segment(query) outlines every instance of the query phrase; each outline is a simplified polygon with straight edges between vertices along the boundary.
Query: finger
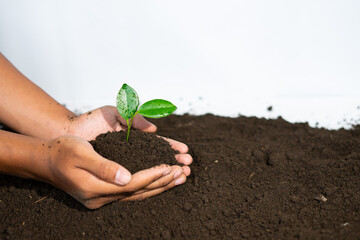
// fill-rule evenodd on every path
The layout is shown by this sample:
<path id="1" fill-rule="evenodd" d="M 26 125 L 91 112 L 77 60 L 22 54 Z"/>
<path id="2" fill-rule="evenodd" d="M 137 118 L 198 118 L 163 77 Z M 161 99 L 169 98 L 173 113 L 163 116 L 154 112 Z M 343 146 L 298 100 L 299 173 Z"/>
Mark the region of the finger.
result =
<path id="1" fill-rule="evenodd" d="M 127 128 L 125 127 L 124 126 L 119 123 L 121 122 L 116 122 L 114 126 L 114 130 L 117 131 L 125 130 Z"/>
<path id="2" fill-rule="evenodd" d="M 186 166 L 183 166 L 182 168 L 184 173 L 186 177 L 190 175 L 191 174 L 191 170 L 190 167 Z"/>
<path id="3" fill-rule="evenodd" d="M 193 159 L 191 155 L 187 154 L 176 154 L 175 157 L 178 162 L 183 164 L 186 165 L 190 165 L 192 163 Z"/>
<path id="4" fill-rule="evenodd" d="M 151 183 L 145 187 L 141 190 L 138 191 L 145 191 L 154 190 L 154 189 L 163 187 L 167 185 L 178 178 L 185 173 L 184 172 L 182 168 L 182 167 L 174 165 L 173 167 L 172 165 L 172 169 L 170 173 L 166 175 Z"/>
<path id="5" fill-rule="evenodd" d="M 98 197 L 86 200 L 83 204 L 90 209 L 96 209 L 101 207 L 106 204 L 116 201 L 128 201 L 141 200 L 153 196 L 157 195 L 161 193 L 178 185 L 180 185 L 186 182 L 186 177 L 181 170 L 177 167 L 173 174 L 169 174 L 164 178 L 170 179 L 170 181 L 161 183 L 161 185 L 155 186 L 154 184 L 150 184 L 146 189 L 142 189 L 133 193 L 129 195 L 125 193 L 113 195 L 105 195 L 101 197 Z M 159 183 L 159 180 L 153 183 Z M 177 178 L 173 176 L 178 175 Z"/>
<path id="6" fill-rule="evenodd" d="M 138 114 L 134 117 L 132 125 L 133 128 L 138 129 L 145 132 L 156 132 L 157 128 L 155 125 L 145 119 L 142 115 Z M 120 121 L 122 125 L 127 126 L 127 124 L 126 120 L 121 117 L 120 118 L 120 114 L 118 120 Z"/>
<path id="7" fill-rule="evenodd" d="M 132 181 L 127 185 L 123 188 L 128 192 L 135 192 L 141 189 L 142 189 L 152 183 L 164 176 L 169 174 L 172 170 L 172 167 L 164 164 L 158 166 L 143 170 L 140 171 L 134 174 L 133 173 Z"/>
<path id="8" fill-rule="evenodd" d="M 134 117 L 133 123 L 133 127 L 142 131 L 147 132 L 156 132 L 157 128 L 156 126 L 144 118 L 142 115 L 138 114 Z"/>
<path id="9" fill-rule="evenodd" d="M 155 181 L 158 185 L 157 187 L 153 184 L 148 185 L 146 190 L 144 188 L 130 194 L 126 193 L 122 193 L 110 195 L 105 195 L 100 197 L 92 198 L 87 200 L 83 203 L 87 208 L 92 209 L 96 209 L 106 204 L 110 203 L 114 201 L 123 201 L 139 200 L 159 194 L 178 185 L 180 185 L 186 182 L 186 177 L 183 173 L 178 167 L 171 172 L 175 172 L 173 174 L 169 174 L 165 177 L 160 179 L 168 178 L 166 182 L 165 181 L 161 183 L 159 181 Z M 179 175 L 175 179 L 174 175 Z"/>
<path id="10" fill-rule="evenodd" d="M 160 136 L 158 137 L 160 137 L 167 141 L 168 143 L 169 141 L 169 143 L 173 149 L 179 151 L 181 153 L 187 153 L 188 151 L 188 146 L 183 143 L 180 142 L 172 139 Z"/>
<path id="11" fill-rule="evenodd" d="M 82 203 L 84 206 L 90 209 L 96 209 L 101 207 L 112 202 L 117 201 L 125 197 L 124 195 L 115 195 L 117 196 L 111 195 L 113 196 L 107 196 L 95 198 L 90 199 L 83 202 Z"/>
<path id="12" fill-rule="evenodd" d="M 85 191 L 90 192 L 92 196 L 100 196 L 124 194 L 127 195 L 132 193 L 138 191 L 143 188 L 167 174 L 171 173 L 171 167 L 166 165 L 161 165 L 152 168 L 143 170 L 136 173 L 132 175 L 131 180 L 127 185 L 121 186 L 102 181 L 94 176 L 88 176 L 87 180 L 88 179 Z"/>
<path id="13" fill-rule="evenodd" d="M 77 167 L 87 171 L 95 176 L 100 179 L 107 182 L 123 186 L 129 183 L 131 179 L 131 173 L 126 169 L 117 163 L 113 161 L 106 159 L 98 154 L 93 150 L 88 156 L 86 160 L 80 161 Z"/>
<path id="14" fill-rule="evenodd" d="M 182 176 L 173 181 L 169 184 L 163 187 L 148 191 L 138 193 L 134 193 L 133 195 L 126 197 L 123 198 L 119 201 L 128 201 L 143 200 L 143 199 L 157 195 L 178 185 L 182 184 L 186 182 L 186 178 L 185 175 L 180 175 Z"/>
<path id="15" fill-rule="evenodd" d="M 165 187 L 174 182 L 174 185 L 178 185 L 184 183 L 184 172 L 180 166 L 174 166 L 170 169 L 170 173 L 165 172 L 165 177 L 164 172 L 160 178 L 151 183 L 147 186 L 137 191 L 130 194 L 130 195 L 135 195 L 143 193 L 157 189 Z M 111 202 L 122 199 L 129 196 L 129 193 L 122 189 L 123 192 L 119 193 L 97 193 L 97 196 L 86 200 L 83 204 L 88 208 L 95 209 L 100 207 Z M 104 189 L 104 185 L 103 187 L 98 186 L 97 189 Z M 92 189 L 94 190 L 94 185 L 92 185 Z M 88 182 L 91 184 L 92 181 Z"/>

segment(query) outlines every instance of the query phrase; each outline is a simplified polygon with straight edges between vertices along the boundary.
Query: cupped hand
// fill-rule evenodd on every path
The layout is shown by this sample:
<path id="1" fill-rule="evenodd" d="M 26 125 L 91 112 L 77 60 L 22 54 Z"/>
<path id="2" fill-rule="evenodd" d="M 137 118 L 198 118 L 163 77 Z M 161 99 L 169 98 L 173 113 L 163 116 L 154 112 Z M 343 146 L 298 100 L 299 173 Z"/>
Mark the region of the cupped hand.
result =
<path id="1" fill-rule="evenodd" d="M 153 196 L 183 183 L 186 181 L 186 175 L 184 171 L 180 166 L 174 165 L 175 166 L 162 165 L 140 171 L 132 175 L 122 166 L 114 162 L 104 158 L 95 152 L 90 143 L 79 137 L 71 136 L 62 136 L 48 142 L 49 155 L 45 164 L 47 174 L 46 181 L 68 193 L 88 208 L 95 209 L 100 207 L 108 203 L 119 200 L 123 201 L 138 200 Z"/>
<path id="2" fill-rule="evenodd" d="M 87 140 L 92 140 L 96 138 L 99 134 L 108 132 L 109 131 L 114 131 L 127 130 L 127 122 L 120 116 L 116 107 L 112 106 L 106 106 L 90 111 L 74 118 L 70 119 L 71 123 L 68 130 L 68 134 L 81 137 Z M 188 154 L 188 147 L 184 144 L 180 142 L 167 138 L 162 137 L 171 145 L 174 150 L 179 151 L 175 156 L 178 162 L 184 164 L 183 170 L 187 177 L 190 173 L 190 168 L 186 165 L 190 165 L 192 162 L 192 157 Z M 144 132 L 154 132 L 158 129 L 156 126 L 148 121 L 142 116 L 139 114 L 137 114 L 134 119 L 132 125 L 133 128 L 140 130 Z"/>

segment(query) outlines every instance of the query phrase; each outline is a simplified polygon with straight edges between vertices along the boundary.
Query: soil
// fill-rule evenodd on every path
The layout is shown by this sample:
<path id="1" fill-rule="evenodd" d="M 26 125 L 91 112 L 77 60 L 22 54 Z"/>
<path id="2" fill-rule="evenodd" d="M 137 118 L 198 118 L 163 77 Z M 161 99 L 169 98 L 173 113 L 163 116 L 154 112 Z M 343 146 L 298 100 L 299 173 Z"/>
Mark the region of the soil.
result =
<path id="1" fill-rule="evenodd" d="M 158 137 L 153 133 L 146 133 L 133 129 L 131 129 L 128 143 L 126 140 L 126 131 L 116 132 L 110 132 L 97 136 L 96 140 L 90 142 L 97 153 L 106 158 L 114 161 L 120 164 L 126 168 L 132 173 L 134 173 L 144 169 L 150 168 L 157 165 L 164 164 L 172 165 L 177 164 L 175 157 L 176 152 L 171 148 L 170 144 L 163 139 Z"/>
<path id="2" fill-rule="evenodd" d="M 350 130 L 341 129 L 336 131 L 309 127 L 307 123 L 290 124 L 281 118 L 270 120 L 251 117 L 226 118 L 211 115 L 197 116 L 184 115 L 180 116 L 173 115 L 166 118 L 155 121 L 158 127 L 158 134 L 179 140 L 187 144 L 195 161 L 191 166 L 192 172 L 186 183 L 157 196 L 142 201 L 130 202 L 116 202 L 105 206 L 97 210 L 88 210 L 67 194 L 47 184 L 8 176 L 0 175 L 0 239 L 213 239 L 360 239 L 360 125 Z"/>

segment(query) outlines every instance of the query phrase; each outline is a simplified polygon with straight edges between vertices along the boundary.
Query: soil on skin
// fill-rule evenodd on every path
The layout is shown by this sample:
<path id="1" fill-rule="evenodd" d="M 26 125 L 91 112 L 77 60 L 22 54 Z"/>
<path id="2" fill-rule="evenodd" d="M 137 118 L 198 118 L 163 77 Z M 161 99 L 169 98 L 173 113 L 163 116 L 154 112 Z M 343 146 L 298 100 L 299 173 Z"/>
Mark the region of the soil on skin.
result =
<path id="1" fill-rule="evenodd" d="M 352 130 L 343 130 L 333 131 L 311 128 L 305 123 L 291 124 L 280 118 L 273 120 L 243 117 L 235 118 L 227 118 L 210 115 L 198 116 L 168 116 L 156 121 L 158 128 L 158 134 L 179 140 L 187 144 L 194 159 L 191 175 L 186 183 L 157 196 L 142 201 L 130 202 L 115 202 L 93 211 L 87 209 L 67 194 L 47 184 L 8 176 L 0 175 L 0 239 L 212 239 L 360 239 L 360 127 L 356 127 Z"/>

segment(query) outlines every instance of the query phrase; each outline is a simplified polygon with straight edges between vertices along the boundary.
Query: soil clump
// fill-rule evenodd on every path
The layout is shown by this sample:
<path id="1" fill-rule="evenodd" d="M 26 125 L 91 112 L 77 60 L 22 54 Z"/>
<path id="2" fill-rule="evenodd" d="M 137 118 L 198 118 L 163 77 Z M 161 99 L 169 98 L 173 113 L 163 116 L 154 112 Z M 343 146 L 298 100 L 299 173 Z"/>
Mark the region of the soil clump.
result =
<path id="1" fill-rule="evenodd" d="M 112 160 L 120 164 L 133 173 L 162 164 L 166 164 L 171 165 L 178 164 L 175 158 L 176 151 L 173 150 L 168 142 L 152 133 L 146 133 L 133 129 L 131 129 L 128 143 L 126 140 L 126 131 L 102 133 L 94 140 L 90 141 L 95 151 L 107 159 Z"/>

